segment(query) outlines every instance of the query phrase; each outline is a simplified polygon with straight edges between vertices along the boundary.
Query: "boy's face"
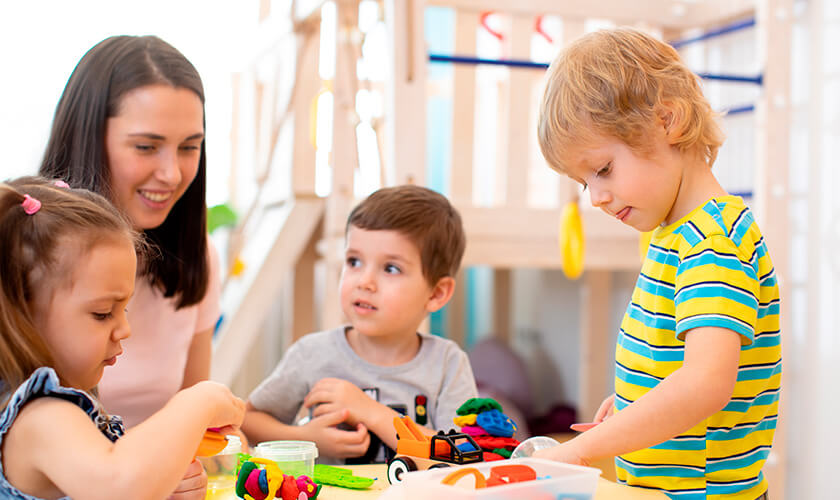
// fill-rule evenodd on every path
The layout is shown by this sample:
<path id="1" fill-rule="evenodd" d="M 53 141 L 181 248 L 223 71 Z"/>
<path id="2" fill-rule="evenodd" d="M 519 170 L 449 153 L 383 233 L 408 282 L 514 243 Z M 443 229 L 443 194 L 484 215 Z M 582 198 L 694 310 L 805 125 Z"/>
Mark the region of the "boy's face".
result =
<path id="1" fill-rule="evenodd" d="M 340 283 L 340 299 L 343 312 L 356 331 L 365 336 L 388 337 L 396 338 L 405 335 L 413 335 L 426 314 L 443 306 L 436 303 L 436 287 L 429 285 L 422 271 L 421 256 L 415 244 L 402 234 L 392 230 L 366 230 L 351 225 L 346 236 L 345 260 Z"/>
<path id="2" fill-rule="evenodd" d="M 672 223 L 671 216 L 682 181 L 681 159 L 678 150 L 670 146 L 661 128 L 651 131 L 650 153 L 643 155 L 636 153 L 625 143 L 615 138 L 602 137 L 570 150 L 570 160 L 566 172 L 571 178 L 584 185 L 590 194 L 591 204 L 639 231 L 650 231 L 664 222 Z"/>

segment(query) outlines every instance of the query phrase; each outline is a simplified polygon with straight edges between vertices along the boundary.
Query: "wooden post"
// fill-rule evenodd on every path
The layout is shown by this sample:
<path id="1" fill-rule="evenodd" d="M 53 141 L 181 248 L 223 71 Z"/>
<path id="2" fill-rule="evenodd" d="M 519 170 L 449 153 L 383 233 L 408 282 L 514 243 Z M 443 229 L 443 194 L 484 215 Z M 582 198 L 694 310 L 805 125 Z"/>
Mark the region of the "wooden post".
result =
<path id="1" fill-rule="evenodd" d="M 342 264 L 342 248 L 345 222 L 355 200 L 353 191 L 355 174 L 358 164 L 358 158 L 355 128 L 355 100 L 357 51 L 352 44 L 358 42 L 358 0 L 337 0 L 336 5 L 336 64 L 334 81 L 333 137 L 331 157 L 333 169 L 332 190 L 327 201 L 327 211 L 324 230 L 326 242 L 326 281 L 324 289 L 323 317 L 324 325 L 334 326 L 343 322 L 338 295 L 338 286 Z"/>
<path id="2" fill-rule="evenodd" d="M 461 348 L 466 348 L 465 328 L 466 298 L 466 278 L 465 269 L 460 269 L 457 275 L 455 291 L 448 307 L 447 324 L 448 328 L 447 337 L 451 340 L 455 341 Z"/>
<path id="3" fill-rule="evenodd" d="M 425 185 L 425 155 L 426 97 L 425 91 L 427 57 L 423 33 L 424 0 L 384 0 L 389 55 L 385 97 L 386 141 L 386 178 L 389 185 L 406 184 Z"/>
<path id="4" fill-rule="evenodd" d="M 472 204 L 475 120 L 476 82 L 476 71 L 474 66 L 466 65 L 454 65 L 453 79 L 452 160 L 450 175 L 450 198 L 453 203 L 468 205 Z M 476 34 L 479 18 L 478 12 L 458 10 L 456 13 L 455 54 L 474 54 L 476 50 Z"/>
<path id="5" fill-rule="evenodd" d="M 512 337 L 511 304 L 511 277 L 512 273 L 510 268 L 496 268 L 494 271 L 493 290 L 494 294 L 493 301 L 493 312 L 494 318 L 493 325 L 493 329 L 496 338 L 504 342 L 509 342 Z"/>
<path id="6" fill-rule="evenodd" d="M 299 34 L 297 42 L 300 48 L 297 69 L 299 73 L 297 86 L 295 91 L 293 109 L 293 150 L 292 191 L 295 196 L 307 196 L 315 194 L 315 146 L 312 141 L 312 133 L 316 117 L 312 115 L 314 101 L 317 97 L 321 86 L 321 81 L 318 70 L 319 65 L 320 31 L 320 16 L 307 22 L 303 27 L 305 31 Z"/>
<path id="7" fill-rule="evenodd" d="M 610 324 L 610 293 L 612 285 L 612 272 L 604 270 L 587 270 L 583 277 L 581 308 L 582 312 L 580 343 L 579 394 L 578 421 L 589 421 L 594 415 L 603 399 L 611 393 L 611 382 L 608 378 L 608 370 L 607 355 Z"/>
<path id="8" fill-rule="evenodd" d="M 567 45 L 581 36 L 585 33 L 585 20 L 581 19 L 564 18 L 562 26 L 562 40 L 563 46 Z M 561 180 L 559 186 L 560 193 L 559 198 L 559 203 L 562 208 L 567 202 L 578 199 L 580 191 L 578 183 L 564 175 Z"/>
<path id="9" fill-rule="evenodd" d="M 292 299 L 292 307 L 288 310 L 292 320 L 291 333 L 294 342 L 304 335 L 318 330 L 315 314 L 315 265 L 318 259 L 316 248 L 323 232 L 323 223 L 319 223 L 313 232 L 295 267 L 292 289 L 294 293 Z M 326 325 L 327 329 L 333 325 Z"/>
<path id="10" fill-rule="evenodd" d="M 504 138 L 501 142 L 506 143 L 505 166 L 505 205 L 509 207 L 527 207 L 528 197 L 528 181 L 530 173 L 531 144 L 529 140 L 533 134 L 534 124 L 531 119 L 532 100 L 531 95 L 535 78 L 543 75 L 542 71 L 535 72 L 531 70 L 520 68 L 508 68 L 509 77 L 505 99 L 506 118 L 499 124 L 501 130 L 506 130 Z M 519 15 L 513 14 L 510 35 L 508 36 L 509 58 L 523 60 L 530 60 L 531 37 L 533 30 L 533 17 L 529 15 Z"/>
<path id="11" fill-rule="evenodd" d="M 789 225 L 790 195 L 788 187 L 790 144 L 790 113 L 791 48 L 793 0 L 767 0 L 757 3 L 756 15 L 758 36 L 759 67 L 764 68 L 763 92 L 756 105 L 756 125 L 757 131 L 755 200 L 756 214 L 772 258 L 779 286 L 781 304 L 790 304 L 790 229 Z M 785 399 L 781 397 L 778 421 L 772 450 L 764 471 L 770 485 L 770 497 L 783 498 L 785 489 L 786 448 Z M 780 327 L 782 332 L 791 332 L 791 324 L 788 307 L 783 307 Z M 789 335 L 782 335 L 782 351 L 788 350 Z M 786 385 L 788 371 L 782 371 L 782 386 Z"/>

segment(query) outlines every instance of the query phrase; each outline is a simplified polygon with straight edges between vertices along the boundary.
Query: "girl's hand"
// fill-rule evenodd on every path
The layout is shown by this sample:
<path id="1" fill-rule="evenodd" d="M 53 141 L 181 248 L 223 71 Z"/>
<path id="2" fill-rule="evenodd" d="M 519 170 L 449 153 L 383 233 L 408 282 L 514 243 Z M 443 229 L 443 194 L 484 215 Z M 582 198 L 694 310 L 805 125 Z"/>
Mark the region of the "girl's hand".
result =
<path id="1" fill-rule="evenodd" d="M 306 440 L 315 442 L 320 454 L 340 458 L 346 458 L 362 456 L 367 450 L 370 444 L 370 437 L 367 427 L 361 423 L 357 423 L 354 430 L 342 430 L 336 427 L 347 420 L 349 413 L 345 408 L 341 410 L 319 415 L 302 427 Z"/>
<path id="2" fill-rule="evenodd" d="M 602 402 L 595 415 L 592 421 L 596 423 L 601 423 L 612 415 L 614 410 L 614 401 L 615 395 L 614 393 Z"/>
<path id="3" fill-rule="evenodd" d="M 203 500 L 206 494 L 208 478 L 202 465 L 198 460 L 194 460 L 187 469 L 181 481 L 174 492 L 170 495 L 169 500 Z"/>
<path id="4" fill-rule="evenodd" d="M 196 384 L 191 388 L 186 390 L 193 390 L 202 391 L 202 396 L 212 405 L 214 410 L 213 415 L 206 427 L 216 427 L 221 428 L 219 432 L 229 433 L 240 427 L 245 415 L 245 402 L 231 393 L 228 387 L 213 381 L 203 381 Z"/>

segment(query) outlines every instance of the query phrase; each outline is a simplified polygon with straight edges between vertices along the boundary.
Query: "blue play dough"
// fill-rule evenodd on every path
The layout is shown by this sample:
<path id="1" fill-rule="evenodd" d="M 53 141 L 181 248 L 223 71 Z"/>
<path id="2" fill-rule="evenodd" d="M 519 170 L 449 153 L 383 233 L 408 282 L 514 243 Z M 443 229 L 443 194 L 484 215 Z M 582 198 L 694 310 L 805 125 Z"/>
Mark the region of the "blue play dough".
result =
<path id="1" fill-rule="evenodd" d="M 259 487 L 262 492 L 268 492 L 268 488 L 267 473 L 265 469 L 261 469 L 259 474 L 258 481 Z"/>
<path id="2" fill-rule="evenodd" d="M 512 437 L 515 431 L 513 422 L 503 413 L 498 410 L 495 409 L 483 412 L 477 415 L 476 421 L 477 425 L 481 427 L 493 436 L 502 437 Z"/>

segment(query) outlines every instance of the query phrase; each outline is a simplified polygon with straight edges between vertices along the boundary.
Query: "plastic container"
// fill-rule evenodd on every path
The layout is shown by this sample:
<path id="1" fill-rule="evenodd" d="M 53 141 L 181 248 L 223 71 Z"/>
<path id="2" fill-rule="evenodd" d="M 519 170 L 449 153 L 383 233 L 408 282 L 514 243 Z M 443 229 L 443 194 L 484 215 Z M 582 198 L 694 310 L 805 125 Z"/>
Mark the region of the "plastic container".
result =
<path id="1" fill-rule="evenodd" d="M 205 500 L 211 500 L 235 498 L 236 470 L 238 459 L 238 455 L 241 451 L 241 441 L 239 437 L 235 435 L 226 435 L 227 445 L 221 452 L 216 455 L 208 457 L 199 457 L 199 460 L 203 465 L 208 476 L 208 482 Z"/>
<path id="2" fill-rule="evenodd" d="M 440 468 L 407 473 L 401 477 L 406 500 L 427 500 L 436 498 L 450 500 L 512 500 L 517 499 L 540 500 L 591 500 L 595 495 L 600 469 L 567 464 L 549 460 L 534 458 L 522 458 L 502 461 L 484 462 L 470 465 Z M 530 466 L 536 473 L 537 479 L 513 484 L 474 489 L 475 481 L 471 476 L 464 477 L 454 485 L 447 485 L 440 482 L 453 471 L 465 468 L 475 468 L 486 477 L 490 477 L 490 471 L 494 466 L 521 464 Z"/>
<path id="3" fill-rule="evenodd" d="M 305 475 L 312 478 L 314 474 L 314 468 L 315 460 L 318 456 L 318 452 L 315 443 L 307 441 L 271 441 L 259 443 L 255 448 L 253 455 L 257 457 L 273 460 L 285 474 L 294 476 Z"/>

